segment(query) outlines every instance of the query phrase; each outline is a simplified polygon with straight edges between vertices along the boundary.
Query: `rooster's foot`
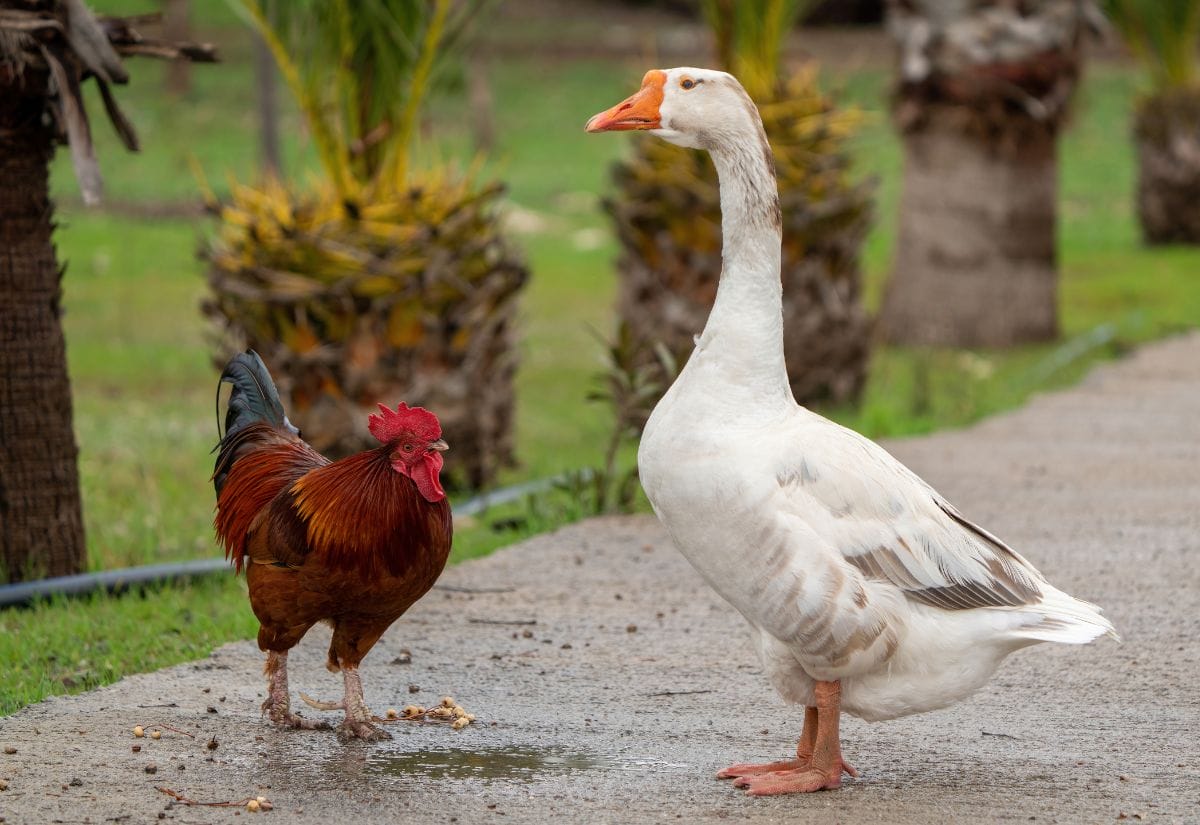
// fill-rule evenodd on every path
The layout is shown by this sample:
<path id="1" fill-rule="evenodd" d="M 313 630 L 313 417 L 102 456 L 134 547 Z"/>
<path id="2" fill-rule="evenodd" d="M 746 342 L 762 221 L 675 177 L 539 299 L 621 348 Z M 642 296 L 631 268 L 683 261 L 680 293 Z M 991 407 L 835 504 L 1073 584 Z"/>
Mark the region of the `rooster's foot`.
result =
<path id="1" fill-rule="evenodd" d="M 281 726 L 295 729 L 308 730 L 328 730 L 333 727 L 327 721 L 304 718 L 294 713 L 289 712 L 278 717 L 272 716 L 272 721 Z"/>
<path id="2" fill-rule="evenodd" d="M 320 720 L 307 719 L 291 712 L 288 702 L 278 703 L 269 698 L 262 704 L 262 713 L 270 718 L 273 723 L 282 727 L 309 730 L 326 730 L 331 729 L 331 725 L 327 722 Z"/>
<path id="3" fill-rule="evenodd" d="M 347 740 L 357 739 L 370 742 L 389 740 L 393 738 L 390 733 L 368 721 L 348 718 L 337 727 L 337 733 L 340 739 Z"/>

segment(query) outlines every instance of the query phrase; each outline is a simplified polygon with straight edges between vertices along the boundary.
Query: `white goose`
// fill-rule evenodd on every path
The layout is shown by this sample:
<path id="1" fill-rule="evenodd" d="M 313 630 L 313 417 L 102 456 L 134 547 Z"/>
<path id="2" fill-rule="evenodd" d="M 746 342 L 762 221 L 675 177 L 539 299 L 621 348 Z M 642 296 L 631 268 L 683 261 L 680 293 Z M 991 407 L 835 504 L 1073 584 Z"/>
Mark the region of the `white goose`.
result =
<path id="1" fill-rule="evenodd" d="M 780 263 L 780 214 L 772 153 L 756 108 L 735 78 L 724 72 L 693 68 L 649 71 L 638 93 L 587 122 L 587 131 L 644 130 L 678 145 L 708 150 L 719 172 L 725 264 L 713 309 L 688 364 L 649 417 L 638 455 L 642 484 L 658 516 L 693 567 L 749 621 L 765 671 L 785 701 L 806 706 L 803 731 L 793 760 L 758 765 L 736 764 L 718 773 L 756 796 L 840 787 L 842 772 L 857 775 L 841 756 L 838 724 L 841 710 L 868 720 L 882 720 L 943 707 L 981 688 L 1007 654 L 1038 641 L 1083 644 L 1115 630 L 1098 609 L 1053 587 L 1032 565 L 996 537 L 967 520 L 939 494 L 877 444 L 796 404 L 788 385 L 783 352 Z"/>

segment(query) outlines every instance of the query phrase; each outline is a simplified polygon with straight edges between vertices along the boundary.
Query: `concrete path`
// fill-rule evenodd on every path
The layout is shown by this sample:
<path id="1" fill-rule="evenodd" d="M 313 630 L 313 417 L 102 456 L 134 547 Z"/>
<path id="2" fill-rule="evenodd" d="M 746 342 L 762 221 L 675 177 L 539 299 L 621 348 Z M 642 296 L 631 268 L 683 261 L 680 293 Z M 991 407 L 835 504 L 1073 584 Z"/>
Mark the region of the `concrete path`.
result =
<path id="1" fill-rule="evenodd" d="M 0 721 L 0 813 L 5 823 L 231 822 L 240 809 L 175 805 L 159 786 L 207 803 L 263 795 L 274 804 L 267 821 L 309 823 L 398 823 L 891 822 L 1200 822 L 1200 334 L 1146 348 L 1124 362 L 1103 367 L 1076 389 L 1037 399 L 1025 409 L 962 431 L 888 445 L 971 516 L 1012 542 L 1062 588 L 1102 604 L 1126 639 L 1078 648 L 1043 645 L 1013 655 L 987 689 L 949 710 L 872 726 L 849 718 L 842 726 L 847 757 L 863 774 L 835 793 L 752 800 L 711 776 L 729 761 L 783 757 L 794 747 L 801 714 L 783 706 L 763 681 L 740 619 L 706 589 L 648 516 L 586 522 L 448 571 L 439 589 L 394 627 L 365 662 L 367 698 L 377 710 L 452 694 L 480 719 L 462 732 L 440 725 L 393 724 L 394 740 L 380 745 L 343 744 L 328 732 L 279 732 L 260 719 L 261 656 L 251 643 L 230 644 L 203 661 L 132 678 L 87 694 L 47 701 Z M 327 635 L 314 631 L 294 656 L 293 690 L 334 697 L 341 682 L 321 668 Z M 160 740 L 132 738 L 132 727 L 170 724 Z M 412 649 L 412 664 L 397 663 L 402 648 Z"/>

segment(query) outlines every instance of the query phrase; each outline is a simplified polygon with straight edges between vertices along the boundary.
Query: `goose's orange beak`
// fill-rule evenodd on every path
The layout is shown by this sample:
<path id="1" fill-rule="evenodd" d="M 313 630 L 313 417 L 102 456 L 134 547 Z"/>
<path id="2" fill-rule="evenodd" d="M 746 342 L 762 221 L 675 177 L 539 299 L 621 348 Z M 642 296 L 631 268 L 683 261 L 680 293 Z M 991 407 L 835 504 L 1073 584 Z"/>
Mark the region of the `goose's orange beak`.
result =
<path id="1" fill-rule="evenodd" d="M 588 133 L 607 131 L 636 130 L 648 130 L 660 128 L 661 122 L 660 106 L 664 98 L 665 72 L 658 70 L 651 70 L 644 76 L 641 88 L 638 92 L 615 106 L 592 117 L 587 123 L 585 128 Z"/>

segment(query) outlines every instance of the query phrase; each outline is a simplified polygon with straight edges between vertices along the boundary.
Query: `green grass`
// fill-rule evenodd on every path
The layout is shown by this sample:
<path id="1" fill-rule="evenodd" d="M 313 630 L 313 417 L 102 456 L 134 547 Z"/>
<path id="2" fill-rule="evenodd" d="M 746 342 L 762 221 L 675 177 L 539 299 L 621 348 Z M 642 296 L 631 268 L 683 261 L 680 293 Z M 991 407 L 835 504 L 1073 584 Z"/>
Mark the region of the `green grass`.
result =
<path id="1" fill-rule="evenodd" d="M 221 43 L 227 63 L 193 68 L 194 91 L 174 102 L 162 96 L 162 67 L 145 60 L 130 65 L 135 82 L 117 93 L 144 138 L 141 155 L 126 154 L 113 139 L 94 100 L 91 108 L 110 204 L 168 206 L 162 216 L 129 217 L 128 210 L 86 211 L 79 205 L 65 152 L 55 162 L 53 188 L 60 203 L 59 254 L 67 263 L 65 317 L 91 568 L 98 569 L 214 555 L 210 449 L 215 438 L 210 330 L 197 309 L 206 288 L 193 250 L 212 226 L 208 218 L 169 217 L 197 196 L 188 158 L 195 156 L 218 191 L 254 173 L 256 152 L 248 40 L 222 2 L 198 2 L 202 36 Z M 1074 381 L 1098 359 L 1194 324 L 1200 316 L 1200 250 L 1180 248 L 1148 250 L 1140 246 L 1132 212 L 1133 161 L 1127 120 L 1140 80 L 1125 67 L 1101 66 L 1089 72 L 1061 152 L 1062 342 L 1001 352 L 876 350 L 862 406 L 824 412 L 872 436 L 912 434 L 962 424 L 1020 403 L 1032 393 Z M 582 122 L 635 88 L 645 66 L 598 61 L 548 62 L 532 56 L 493 61 L 488 68 L 496 107 L 497 148 L 485 172 L 509 182 L 516 239 L 527 253 L 534 274 L 522 303 L 517 445 L 522 467 L 505 474 L 505 483 L 598 463 L 609 426 L 604 408 L 583 401 L 601 355 L 589 328 L 611 328 L 616 247 L 597 199 L 608 190 L 608 166 L 629 144 L 621 135 L 584 136 Z M 115 598 L 101 596 L 0 613 L 0 715 L 53 693 L 81 690 L 203 654 L 218 643 L 251 636 L 255 628 L 240 581 L 228 577 Z M 880 177 L 878 220 L 865 249 L 868 304 L 877 306 L 893 243 L 902 154 L 884 113 L 885 72 L 829 73 L 825 81 L 869 114 L 853 146 L 860 170 Z M 561 494 L 512 505 L 460 526 L 453 561 L 470 558 L 581 515 L 579 504 Z M 421 156 L 469 160 L 472 150 L 461 102 L 437 101 Z M 284 113 L 288 169 L 300 176 L 312 167 L 312 151 L 293 112 Z M 120 11 L 145 9 L 149 4 L 115 0 L 95 5 Z"/>
<path id="2" fill-rule="evenodd" d="M 0 659 L 4 664 L 4 684 L 0 694 L 0 716 L 50 695 L 87 690 L 113 682 L 124 675 L 206 656 L 219 641 L 252 637 L 257 631 L 257 623 L 245 606 L 245 587 L 242 580 L 217 578 L 150 590 L 120 598 L 97 596 L 74 600 L 57 599 L 31 608 L 0 612 Z"/>

